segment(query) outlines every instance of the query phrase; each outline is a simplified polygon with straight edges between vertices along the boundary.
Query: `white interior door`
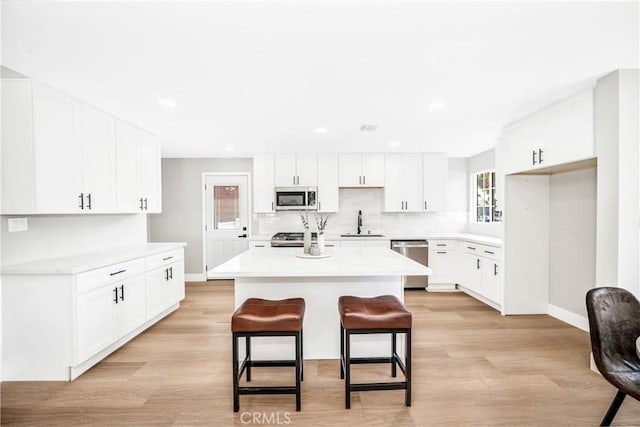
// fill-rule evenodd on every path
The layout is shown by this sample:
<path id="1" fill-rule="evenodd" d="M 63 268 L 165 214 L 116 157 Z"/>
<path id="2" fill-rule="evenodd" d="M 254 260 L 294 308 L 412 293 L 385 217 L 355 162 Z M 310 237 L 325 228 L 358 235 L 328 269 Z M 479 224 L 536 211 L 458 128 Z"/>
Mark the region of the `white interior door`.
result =
<path id="1" fill-rule="evenodd" d="M 248 223 L 249 219 L 248 192 L 248 175 L 205 175 L 205 207 L 206 221 L 205 225 L 206 245 L 206 267 L 207 271 L 223 263 L 248 249 Z"/>

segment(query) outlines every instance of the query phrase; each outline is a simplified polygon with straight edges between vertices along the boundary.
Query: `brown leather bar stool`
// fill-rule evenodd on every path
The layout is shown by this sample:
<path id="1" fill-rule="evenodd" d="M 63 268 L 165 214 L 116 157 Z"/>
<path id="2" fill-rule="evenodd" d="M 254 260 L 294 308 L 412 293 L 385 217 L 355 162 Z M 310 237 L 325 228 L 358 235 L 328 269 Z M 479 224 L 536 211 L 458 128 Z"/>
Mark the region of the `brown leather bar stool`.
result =
<path id="1" fill-rule="evenodd" d="M 340 328 L 341 343 L 340 372 L 341 379 L 345 379 L 345 409 L 350 409 L 351 397 L 350 393 L 354 391 L 405 389 L 405 406 L 411 406 L 411 337 L 412 315 L 398 298 L 390 295 L 368 298 L 345 296 L 340 297 L 338 304 L 341 323 Z M 353 358 L 350 353 L 350 336 L 356 334 L 384 334 L 391 334 L 391 357 L 375 357 Z M 391 376 L 396 377 L 397 365 L 405 376 L 405 381 L 399 382 L 369 383 L 351 384 L 350 364 L 363 364 L 364 363 L 391 363 Z M 397 333 L 405 333 L 406 339 L 405 360 L 403 361 L 396 351 Z"/>
<path id="2" fill-rule="evenodd" d="M 251 394 L 296 394 L 296 411 L 300 411 L 301 407 L 300 392 L 301 388 L 300 384 L 303 379 L 303 339 L 302 328 L 305 309 L 305 301 L 301 298 L 296 298 L 280 300 L 270 300 L 255 298 L 249 298 L 233 313 L 231 325 L 233 340 L 232 346 L 233 358 L 233 400 L 234 412 L 239 412 L 239 396 Z M 251 359 L 251 339 L 255 336 L 295 336 L 295 360 L 265 360 L 255 361 Z M 296 386 L 274 386 L 240 387 L 239 383 L 245 370 L 247 383 L 251 381 L 251 367 L 273 367 L 275 366 L 295 366 L 296 372 Z M 239 364 L 238 356 L 238 339 L 244 337 L 246 341 L 245 346 L 245 359 Z"/>

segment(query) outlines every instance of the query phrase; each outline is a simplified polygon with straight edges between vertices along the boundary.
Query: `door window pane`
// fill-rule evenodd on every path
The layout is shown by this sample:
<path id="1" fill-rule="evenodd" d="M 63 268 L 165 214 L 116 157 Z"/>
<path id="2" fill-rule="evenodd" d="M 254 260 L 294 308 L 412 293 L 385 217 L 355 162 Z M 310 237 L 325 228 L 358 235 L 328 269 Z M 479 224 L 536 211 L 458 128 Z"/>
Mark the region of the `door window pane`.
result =
<path id="1" fill-rule="evenodd" d="M 214 209 L 213 216 L 214 229 L 225 230 L 241 229 L 240 218 L 239 193 L 239 186 L 231 186 L 219 185 L 214 187 L 213 197 L 214 197 L 213 203 Z"/>

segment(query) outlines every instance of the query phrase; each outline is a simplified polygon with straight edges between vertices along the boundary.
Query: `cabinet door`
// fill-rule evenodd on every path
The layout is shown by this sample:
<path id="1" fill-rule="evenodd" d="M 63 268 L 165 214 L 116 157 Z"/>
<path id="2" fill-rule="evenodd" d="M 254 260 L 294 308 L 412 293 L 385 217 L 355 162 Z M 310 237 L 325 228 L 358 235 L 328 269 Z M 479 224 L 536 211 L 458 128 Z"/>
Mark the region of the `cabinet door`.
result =
<path id="1" fill-rule="evenodd" d="M 541 166 L 550 166 L 589 158 L 595 156 L 593 91 L 589 90 L 559 102 L 544 110 L 542 117 L 542 143 L 546 149 L 542 155 Z"/>
<path id="2" fill-rule="evenodd" d="M 541 119 L 540 112 L 519 121 L 511 125 L 505 129 L 505 135 L 508 145 L 508 165 L 506 173 L 515 173 L 533 169 L 539 167 L 538 160 L 538 150 L 542 149 L 540 135 Z"/>
<path id="3" fill-rule="evenodd" d="M 80 207 L 81 179 L 80 169 L 81 155 L 81 119 L 82 111 L 80 102 L 41 84 L 33 81 L 33 121 L 36 202 L 37 213 L 71 213 L 82 212 Z"/>
<path id="4" fill-rule="evenodd" d="M 275 178 L 274 165 L 274 156 L 271 154 L 255 154 L 253 160 L 253 169 L 254 173 L 253 180 L 253 208 L 255 213 L 269 213 L 275 211 L 275 195 L 274 182 Z"/>
<path id="5" fill-rule="evenodd" d="M 362 165 L 363 185 L 370 187 L 383 187 L 385 184 L 384 177 L 385 179 L 385 162 L 383 154 L 364 154 L 362 157 Z"/>
<path id="6" fill-rule="evenodd" d="M 0 168 L 2 188 L 0 192 L 2 199 L 1 205 L 3 214 L 32 214 L 36 212 L 35 197 L 35 187 L 33 141 L 32 88 L 30 80 L 1 80 L 1 127 L 1 163 Z"/>
<path id="7" fill-rule="evenodd" d="M 488 299 L 498 304 L 501 304 L 501 298 L 502 292 L 501 288 L 500 271 L 501 270 L 499 262 L 494 260 L 484 258 L 482 261 L 482 295 Z"/>
<path id="8" fill-rule="evenodd" d="M 292 154 L 277 154 L 274 159 L 275 165 L 275 186 L 282 187 L 293 186 L 297 186 L 296 160 L 296 156 Z"/>
<path id="9" fill-rule="evenodd" d="M 116 175 L 117 211 L 121 213 L 134 213 L 141 212 L 140 192 L 138 188 L 138 144 L 142 137 L 141 131 L 128 123 L 118 120 L 116 123 Z"/>
<path id="10" fill-rule="evenodd" d="M 160 154 L 159 145 L 151 134 L 142 131 L 142 136 L 138 146 L 138 186 L 141 198 L 143 198 L 143 206 L 145 213 L 161 213 L 161 187 L 160 164 Z"/>
<path id="11" fill-rule="evenodd" d="M 167 295 L 169 294 L 170 282 L 168 266 L 164 266 L 146 273 L 146 320 L 149 320 L 163 311 L 167 306 Z"/>
<path id="12" fill-rule="evenodd" d="M 318 185 L 317 168 L 317 158 L 315 154 L 296 155 L 296 168 L 297 184 L 301 186 L 309 186 L 314 187 Z"/>
<path id="13" fill-rule="evenodd" d="M 144 323 L 146 319 L 146 298 L 145 275 L 139 275 L 114 284 L 118 286 L 119 297 L 119 301 L 117 305 L 118 315 L 118 338 L 119 338 L 129 333 Z"/>
<path id="14" fill-rule="evenodd" d="M 318 212 L 338 212 L 339 208 L 339 164 L 338 155 L 334 154 L 321 154 L 317 156 L 318 200 Z"/>
<path id="15" fill-rule="evenodd" d="M 447 180 L 448 166 L 448 162 L 446 154 L 438 153 L 432 154 L 424 154 L 422 157 L 422 204 L 419 209 L 424 211 L 435 212 L 445 210 L 445 191 Z"/>
<path id="16" fill-rule="evenodd" d="M 480 257 L 469 253 L 463 255 L 463 281 L 462 286 L 480 295 L 482 291 L 482 274 L 481 270 L 482 266 Z"/>
<path id="17" fill-rule="evenodd" d="M 385 154 L 384 203 L 384 208 L 386 212 L 403 212 L 420 210 L 422 195 L 422 163 L 420 155 L 406 154 Z"/>
<path id="18" fill-rule="evenodd" d="M 177 262 L 169 265 L 170 271 L 170 283 L 167 302 L 167 307 L 173 304 L 177 303 L 185 298 L 185 283 L 184 266 L 184 262 Z"/>
<path id="19" fill-rule="evenodd" d="M 339 157 L 339 187 L 356 187 L 362 185 L 362 155 L 358 154 L 341 154 Z"/>
<path id="20" fill-rule="evenodd" d="M 116 288 L 116 285 L 107 285 L 102 287 L 78 296 L 77 301 L 77 343 L 76 364 L 80 363 L 102 350 L 114 342 L 117 338 Z"/>
<path id="21" fill-rule="evenodd" d="M 82 161 L 81 165 L 82 177 L 82 188 L 85 198 L 85 211 L 97 213 L 112 213 L 116 211 L 116 175 L 115 156 L 116 152 L 115 143 L 115 120 L 112 116 L 83 104 L 82 109 Z"/>
<path id="22" fill-rule="evenodd" d="M 455 255 L 453 252 L 444 250 L 443 251 L 435 250 L 430 250 L 428 263 L 430 268 L 433 270 L 433 274 L 429 278 L 429 284 L 442 284 L 455 283 L 454 275 L 455 263 Z"/>

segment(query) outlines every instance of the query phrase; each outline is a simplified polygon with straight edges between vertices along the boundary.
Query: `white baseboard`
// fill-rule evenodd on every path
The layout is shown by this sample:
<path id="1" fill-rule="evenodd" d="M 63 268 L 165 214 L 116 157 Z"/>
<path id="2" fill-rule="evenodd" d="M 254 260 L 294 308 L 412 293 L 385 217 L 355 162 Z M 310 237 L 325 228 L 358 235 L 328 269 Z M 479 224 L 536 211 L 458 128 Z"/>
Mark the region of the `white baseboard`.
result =
<path id="1" fill-rule="evenodd" d="M 207 280 L 206 276 L 207 275 L 202 273 L 200 274 L 185 274 L 185 281 L 188 282 L 203 282 Z"/>
<path id="2" fill-rule="evenodd" d="M 572 312 L 557 306 L 548 303 L 548 314 L 553 317 L 571 325 L 584 331 L 589 332 L 588 319 L 585 317 Z"/>

